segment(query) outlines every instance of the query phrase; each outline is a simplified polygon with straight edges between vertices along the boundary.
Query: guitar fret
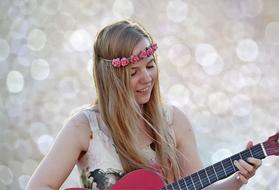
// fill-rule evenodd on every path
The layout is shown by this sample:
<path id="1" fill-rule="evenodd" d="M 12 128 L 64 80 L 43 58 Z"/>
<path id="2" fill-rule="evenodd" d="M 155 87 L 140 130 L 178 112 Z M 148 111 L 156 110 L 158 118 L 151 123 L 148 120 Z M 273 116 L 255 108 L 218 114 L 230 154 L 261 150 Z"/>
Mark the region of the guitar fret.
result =
<path id="1" fill-rule="evenodd" d="M 193 189 L 194 188 L 195 188 L 191 178 L 190 176 L 188 177 L 187 177 L 185 181 L 186 181 L 187 187 L 189 187 L 189 190 Z"/>
<path id="2" fill-rule="evenodd" d="M 182 190 L 181 186 L 180 188 L 180 183 L 179 182 L 177 183 L 178 185 L 179 190 Z"/>
<path id="3" fill-rule="evenodd" d="M 191 174 L 190 178 L 192 182 L 194 189 L 196 190 L 195 184 L 193 180 L 192 176 Z"/>
<path id="4" fill-rule="evenodd" d="M 201 189 L 202 187 L 201 180 L 200 182 L 199 177 L 197 173 L 193 173 L 195 174 L 192 174 L 192 178 L 194 182 L 194 184 L 196 188 L 197 189 Z"/>
<path id="5" fill-rule="evenodd" d="M 230 158 L 228 158 L 222 161 L 224 167 L 226 171 L 227 176 L 228 175 L 231 174 L 231 173 L 234 169 L 231 163 Z"/>
<path id="6" fill-rule="evenodd" d="M 232 157 L 229 157 L 230 161 L 232 165 L 233 169 L 234 172 L 238 170 L 237 169 L 233 162 Z"/>
<path id="7" fill-rule="evenodd" d="M 251 148 L 251 150 L 253 154 L 254 156 L 255 154 L 255 158 L 261 159 L 265 158 L 265 156 L 262 148 L 260 144 L 256 145 L 255 146 Z"/>
<path id="8" fill-rule="evenodd" d="M 227 174 L 225 168 L 223 164 L 223 162 L 220 162 L 224 171 L 226 176 L 227 176 Z"/>
<path id="9" fill-rule="evenodd" d="M 189 190 L 185 180 L 183 177 L 183 183 L 185 184 L 186 190 Z"/>
<path id="10" fill-rule="evenodd" d="M 240 154 L 242 155 L 243 160 L 247 160 L 247 158 L 252 156 L 249 151 L 250 150 L 244 150 L 246 151 L 242 151 Z"/>
<path id="11" fill-rule="evenodd" d="M 208 174 L 211 182 L 214 182 L 218 180 L 218 177 L 215 171 L 213 166 L 210 166 L 206 168 L 206 171 Z"/>
<path id="12" fill-rule="evenodd" d="M 241 159 L 243 159 L 241 154 L 239 153 Z"/>
<path id="13" fill-rule="evenodd" d="M 252 156 L 253 158 L 254 156 L 252 152 L 251 149 L 248 149 L 250 153 Z"/>
<path id="14" fill-rule="evenodd" d="M 201 178 L 202 186 L 204 187 L 210 184 L 211 183 L 209 178 L 207 174 L 205 169 L 201 170 L 198 172 L 199 177 Z"/>
<path id="15" fill-rule="evenodd" d="M 206 169 L 204 170 L 209 182 L 210 184 L 211 182 L 211 181 Z"/>
<path id="16" fill-rule="evenodd" d="M 199 173 L 197 173 L 197 175 L 199 179 L 200 183 L 201 181 L 201 185 L 203 188 L 203 183 L 200 177 Z"/>
<path id="17" fill-rule="evenodd" d="M 219 179 L 214 167 L 212 166 L 215 174 L 217 178 L 218 181 Z"/>
<path id="18" fill-rule="evenodd" d="M 218 176 L 218 179 L 223 179 L 225 176 L 225 172 L 221 163 L 222 162 L 219 162 L 213 165 L 213 167 L 214 167 L 216 172 Z"/>

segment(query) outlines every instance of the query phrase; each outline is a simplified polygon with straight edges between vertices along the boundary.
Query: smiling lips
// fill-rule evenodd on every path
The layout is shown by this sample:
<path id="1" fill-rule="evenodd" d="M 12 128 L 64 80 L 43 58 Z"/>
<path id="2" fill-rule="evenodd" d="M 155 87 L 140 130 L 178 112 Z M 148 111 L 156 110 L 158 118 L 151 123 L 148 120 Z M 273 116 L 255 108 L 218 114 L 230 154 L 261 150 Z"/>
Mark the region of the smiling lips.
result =
<path id="1" fill-rule="evenodd" d="M 144 93 L 148 92 L 151 87 L 152 86 L 149 86 L 140 90 L 138 90 L 136 91 L 140 93 Z"/>

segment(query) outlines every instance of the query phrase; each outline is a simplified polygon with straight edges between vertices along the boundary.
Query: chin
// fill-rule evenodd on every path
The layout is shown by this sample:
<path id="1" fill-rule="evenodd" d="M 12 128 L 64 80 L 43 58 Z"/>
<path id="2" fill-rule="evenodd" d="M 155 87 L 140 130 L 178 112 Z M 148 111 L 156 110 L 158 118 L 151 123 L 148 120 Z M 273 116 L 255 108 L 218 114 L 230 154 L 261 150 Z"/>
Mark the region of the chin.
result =
<path id="1" fill-rule="evenodd" d="M 141 105 L 148 103 L 150 99 L 150 97 L 146 98 L 142 98 L 137 100 L 137 102 L 140 106 Z"/>

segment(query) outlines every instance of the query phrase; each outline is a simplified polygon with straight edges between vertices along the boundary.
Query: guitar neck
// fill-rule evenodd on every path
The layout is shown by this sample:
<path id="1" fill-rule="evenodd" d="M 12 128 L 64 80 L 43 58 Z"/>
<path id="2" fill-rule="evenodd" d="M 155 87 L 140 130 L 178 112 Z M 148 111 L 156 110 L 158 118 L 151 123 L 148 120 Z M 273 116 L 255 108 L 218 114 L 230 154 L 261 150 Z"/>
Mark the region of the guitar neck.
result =
<path id="1" fill-rule="evenodd" d="M 225 178 L 231 175 L 237 171 L 239 170 L 233 164 L 234 160 L 238 160 L 240 159 L 247 160 L 248 157 L 253 157 L 259 159 L 264 159 L 266 156 L 265 149 L 263 148 L 263 144 L 258 144 L 254 146 L 241 152 L 223 160 L 205 168 L 191 175 L 181 179 L 162 188 L 161 190 L 200 190 L 214 183 L 215 182 Z"/>

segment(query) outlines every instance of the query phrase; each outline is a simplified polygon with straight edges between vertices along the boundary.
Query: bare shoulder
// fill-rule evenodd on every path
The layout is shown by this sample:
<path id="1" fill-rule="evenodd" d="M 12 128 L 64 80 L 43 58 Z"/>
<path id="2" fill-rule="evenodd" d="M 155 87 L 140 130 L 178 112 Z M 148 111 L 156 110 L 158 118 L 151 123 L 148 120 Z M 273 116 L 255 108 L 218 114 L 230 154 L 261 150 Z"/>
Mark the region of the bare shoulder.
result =
<path id="1" fill-rule="evenodd" d="M 189 120 L 182 110 L 181 110 L 175 106 L 172 106 L 173 114 L 173 127 L 175 131 L 175 133 L 179 135 L 182 132 L 183 135 L 192 135 L 193 132 L 191 124 Z"/>
<path id="2" fill-rule="evenodd" d="M 204 167 L 201 161 L 198 153 L 198 149 L 194 132 L 191 124 L 189 120 L 186 115 L 181 110 L 174 106 L 173 107 L 173 127 L 175 132 L 177 147 L 177 148 L 181 154 L 182 153 L 181 165 L 183 169 L 184 175 L 188 175 L 195 172 Z"/>
<path id="3" fill-rule="evenodd" d="M 86 116 L 83 111 L 79 111 L 68 118 L 65 123 L 60 133 L 65 133 L 71 137 L 76 137 L 80 144 L 83 151 L 86 151 L 89 145 L 89 140 L 92 136 L 92 132 L 91 131 L 89 122 Z"/>
<path id="4" fill-rule="evenodd" d="M 43 189 L 43 187 L 49 187 L 52 189 L 57 189 L 61 186 L 68 176 L 76 163 L 82 152 L 87 151 L 89 144 L 89 140 L 91 133 L 89 123 L 84 113 L 80 112 L 68 118 L 57 136 L 53 145 L 48 153 L 41 162 L 31 177 L 27 186 L 27 189 Z"/>

